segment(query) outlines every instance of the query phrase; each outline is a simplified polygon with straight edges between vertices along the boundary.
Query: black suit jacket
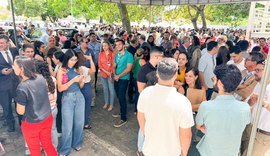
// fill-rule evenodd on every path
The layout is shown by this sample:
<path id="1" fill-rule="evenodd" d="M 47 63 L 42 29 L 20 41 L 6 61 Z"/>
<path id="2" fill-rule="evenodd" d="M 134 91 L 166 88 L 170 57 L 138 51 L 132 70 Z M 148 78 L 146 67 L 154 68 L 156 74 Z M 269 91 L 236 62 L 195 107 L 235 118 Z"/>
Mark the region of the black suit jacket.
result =
<path id="1" fill-rule="evenodd" d="M 6 75 L 2 74 L 2 69 L 7 68 L 11 69 L 12 67 L 5 59 L 1 53 L 0 56 L 0 91 L 6 91 L 12 89 L 14 89 L 14 93 L 18 83 L 18 79 L 17 77 L 14 73 L 14 72 L 8 75 Z M 14 62 L 16 56 L 19 55 L 18 50 L 15 48 L 11 48 L 9 49 L 12 55 L 13 59 Z"/>
<path id="2" fill-rule="evenodd" d="M 182 44 L 179 49 L 180 52 L 184 52 L 188 53 L 188 52 Z"/>

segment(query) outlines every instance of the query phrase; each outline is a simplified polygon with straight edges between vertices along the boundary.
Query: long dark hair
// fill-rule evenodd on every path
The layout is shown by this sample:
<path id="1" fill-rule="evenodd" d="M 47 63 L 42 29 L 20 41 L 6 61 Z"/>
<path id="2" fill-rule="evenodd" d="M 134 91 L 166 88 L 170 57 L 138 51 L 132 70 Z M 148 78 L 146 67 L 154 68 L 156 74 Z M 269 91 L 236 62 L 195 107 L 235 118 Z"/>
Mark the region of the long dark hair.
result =
<path id="1" fill-rule="evenodd" d="M 33 60 L 31 58 L 24 56 L 16 56 L 15 61 L 20 68 L 24 68 L 23 69 L 24 76 L 30 79 L 35 79 L 37 77 L 36 72 L 36 68 L 35 68 Z"/>
<path id="2" fill-rule="evenodd" d="M 64 59 L 65 54 L 61 51 L 57 51 L 53 53 L 54 57 L 60 61 L 62 63 Z"/>
<path id="3" fill-rule="evenodd" d="M 200 41 L 198 37 L 197 36 L 193 36 L 193 45 L 196 46 L 200 46 Z"/>
<path id="4" fill-rule="evenodd" d="M 42 75 L 45 79 L 47 83 L 49 92 L 52 94 L 56 93 L 55 92 L 55 83 L 54 83 L 49 71 L 49 68 L 47 63 L 43 61 L 36 60 L 35 62 L 34 62 L 37 73 Z"/>
<path id="5" fill-rule="evenodd" d="M 149 35 L 147 41 L 150 45 L 151 47 L 155 46 L 155 38 L 152 36 L 154 35 Z M 151 41 L 150 43 L 149 39 L 151 36 L 153 39 L 152 43 Z"/>
<path id="6" fill-rule="evenodd" d="M 176 48 L 172 49 L 170 51 L 170 57 L 173 58 L 173 57 L 176 52 L 176 51 L 180 51 Z M 188 58 L 187 57 L 187 59 L 188 59 Z"/>
<path id="7" fill-rule="evenodd" d="M 187 62 L 185 66 L 186 66 L 186 71 L 189 67 L 190 69 L 190 63 L 188 55 L 186 52 L 179 52 L 179 54 L 177 60 L 177 64 L 179 59 L 179 58 L 181 54 L 184 54 L 186 56 Z M 180 73 L 180 68 L 179 66 L 178 73 L 179 75 Z"/>
<path id="8" fill-rule="evenodd" d="M 62 67 L 68 69 L 69 67 L 68 66 L 68 62 L 73 56 L 77 57 L 78 60 L 79 60 L 78 54 L 72 50 L 70 49 L 66 51 L 63 62 L 62 63 Z M 75 69 L 78 69 L 79 67 L 79 61 L 78 61 L 77 61 L 74 66 Z"/>
<path id="9" fill-rule="evenodd" d="M 35 41 L 34 44 L 34 48 L 35 56 L 37 54 L 42 56 L 44 55 L 40 53 L 39 50 L 42 45 L 44 45 L 44 43 L 40 41 Z"/>
<path id="10" fill-rule="evenodd" d="M 195 82 L 195 89 L 202 89 L 202 87 L 199 77 L 199 70 L 195 68 L 187 68 L 185 72 L 185 73 L 189 73 L 187 72 L 192 71 L 194 75 L 198 77 Z M 184 85 L 184 89 L 185 87 L 187 90 L 188 86 L 188 83 L 187 85 L 185 81 Z"/>
<path id="11" fill-rule="evenodd" d="M 229 51 L 228 50 L 225 46 L 221 46 L 218 51 L 217 58 L 217 60 L 222 61 L 219 63 L 224 64 L 225 64 L 229 61 L 228 54 L 229 56 Z"/>

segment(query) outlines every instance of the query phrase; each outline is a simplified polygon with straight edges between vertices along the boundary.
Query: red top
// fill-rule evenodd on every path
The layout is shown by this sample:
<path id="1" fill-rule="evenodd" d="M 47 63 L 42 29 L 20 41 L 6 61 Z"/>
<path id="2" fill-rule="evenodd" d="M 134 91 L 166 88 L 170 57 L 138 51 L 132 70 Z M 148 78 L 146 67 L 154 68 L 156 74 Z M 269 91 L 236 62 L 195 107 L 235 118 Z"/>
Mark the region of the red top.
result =
<path id="1" fill-rule="evenodd" d="M 266 44 L 263 48 L 264 53 L 267 55 L 269 50 L 269 48 Z"/>
<path id="2" fill-rule="evenodd" d="M 115 53 L 111 51 L 110 51 L 108 55 L 105 55 L 107 54 L 103 51 L 101 52 L 100 52 L 98 60 L 98 65 L 100 69 L 100 74 L 103 78 L 108 78 L 108 75 L 102 70 L 101 69 L 103 69 L 109 72 L 112 72 L 113 65 L 114 61 Z"/>

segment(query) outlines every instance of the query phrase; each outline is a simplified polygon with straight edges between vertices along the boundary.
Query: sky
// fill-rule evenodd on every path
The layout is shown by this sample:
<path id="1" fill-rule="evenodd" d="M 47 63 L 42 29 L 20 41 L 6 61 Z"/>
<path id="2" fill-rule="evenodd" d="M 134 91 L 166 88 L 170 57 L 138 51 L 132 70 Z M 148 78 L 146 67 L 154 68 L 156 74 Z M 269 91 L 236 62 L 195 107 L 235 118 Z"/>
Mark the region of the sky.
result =
<path id="1" fill-rule="evenodd" d="M 6 7 L 8 4 L 8 0 L 0 0 L 1 2 L 0 1 L 0 6 Z"/>

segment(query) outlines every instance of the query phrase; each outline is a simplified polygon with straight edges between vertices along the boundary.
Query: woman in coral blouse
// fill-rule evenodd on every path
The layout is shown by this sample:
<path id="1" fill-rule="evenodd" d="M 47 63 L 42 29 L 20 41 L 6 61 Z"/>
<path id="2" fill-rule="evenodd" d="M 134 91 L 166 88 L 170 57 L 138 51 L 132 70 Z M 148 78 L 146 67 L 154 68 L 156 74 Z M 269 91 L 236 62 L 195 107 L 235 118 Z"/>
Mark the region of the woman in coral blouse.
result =
<path id="1" fill-rule="evenodd" d="M 111 111 L 113 108 L 114 99 L 115 95 L 114 86 L 114 82 L 112 76 L 113 76 L 112 72 L 112 68 L 115 55 L 111 46 L 109 42 L 105 41 L 102 44 L 101 51 L 99 55 L 98 63 L 99 69 L 100 67 L 100 72 L 102 84 L 103 88 L 104 96 L 105 105 L 104 103 L 103 109 L 107 109 L 108 105 L 109 106 L 108 111 Z"/>

